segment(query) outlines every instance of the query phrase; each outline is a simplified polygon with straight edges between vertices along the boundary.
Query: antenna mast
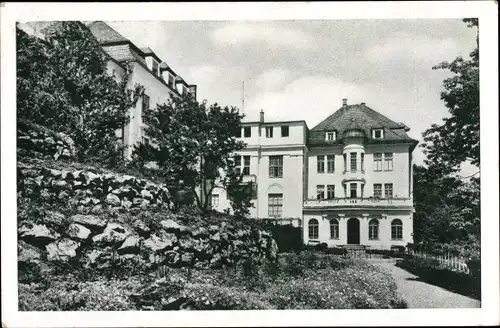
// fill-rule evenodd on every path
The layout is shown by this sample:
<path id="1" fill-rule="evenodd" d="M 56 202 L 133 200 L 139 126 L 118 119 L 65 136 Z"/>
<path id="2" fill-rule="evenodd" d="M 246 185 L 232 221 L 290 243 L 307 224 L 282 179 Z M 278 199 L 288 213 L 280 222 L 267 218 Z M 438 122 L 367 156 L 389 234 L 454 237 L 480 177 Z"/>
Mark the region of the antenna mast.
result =
<path id="1" fill-rule="evenodd" d="M 242 105 L 241 104 L 242 109 L 242 114 L 244 114 L 244 81 L 242 81 L 242 97 L 241 99 Z"/>

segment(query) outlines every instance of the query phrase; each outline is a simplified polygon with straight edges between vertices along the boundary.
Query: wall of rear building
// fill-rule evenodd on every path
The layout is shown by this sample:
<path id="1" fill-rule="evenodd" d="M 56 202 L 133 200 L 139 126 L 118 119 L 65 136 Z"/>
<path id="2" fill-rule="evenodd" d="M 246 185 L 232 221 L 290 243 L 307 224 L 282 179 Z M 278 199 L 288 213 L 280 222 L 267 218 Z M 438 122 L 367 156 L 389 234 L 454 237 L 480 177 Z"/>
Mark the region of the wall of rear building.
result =
<path id="1" fill-rule="evenodd" d="M 323 216 L 317 213 L 304 213 L 304 219 L 303 238 L 305 245 L 311 241 L 323 243 L 327 243 L 329 247 L 339 246 L 347 244 L 347 221 L 352 218 L 357 218 L 360 222 L 360 245 L 370 246 L 370 249 L 384 249 L 388 250 L 393 246 L 405 246 L 409 243 L 413 243 L 413 215 L 411 210 L 392 211 L 388 212 L 386 216 L 382 217 L 376 215 L 372 212 L 362 210 L 352 214 L 346 213 L 344 217 L 339 217 L 333 212 L 332 216 Z M 400 219 L 403 224 L 403 240 L 391 240 L 391 222 L 395 219 Z M 369 221 L 376 217 L 379 221 L 379 240 L 369 240 Z M 317 219 L 319 224 L 319 238 L 313 240 L 309 239 L 309 221 L 312 219 Z M 339 222 L 339 239 L 330 239 L 330 218 L 336 218 Z M 360 212 L 367 212 L 368 216 L 360 215 Z"/>
<path id="2" fill-rule="evenodd" d="M 145 67 L 136 62 L 130 64 L 132 71 L 129 77 L 128 88 L 133 89 L 137 83 L 144 86 L 144 92 L 150 97 L 150 108 L 155 108 L 157 104 L 162 104 L 166 102 L 170 99 L 170 94 L 172 91 L 169 87 L 164 84 Z M 130 110 L 130 122 L 125 129 L 125 140 L 126 144 L 131 146 L 141 141 L 143 136 L 142 127 L 143 127 L 142 116 L 142 98 L 139 98 L 135 106 Z M 127 159 L 131 154 L 131 149 L 127 149 L 126 154 Z"/>
<path id="3" fill-rule="evenodd" d="M 363 197 L 373 197 L 373 184 L 378 183 L 382 184 L 389 183 L 393 183 L 393 197 L 411 198 L 410 182 L 411 166 L 409 150 L 409 145 L 405 144 L 387 144 L 383 145 L 365 145 L 364 167 L 365 173 L 358 173 L 357 176 L 364 178 L 365 182 L 364 193 Z M 340 198 L 346 197 L 342 181 L 346 175 L 343 174 L 344 168 L 344 161 L 342 153 L 343 145 L 331 145 L 333 146 L 318 147 L 312 148 L 308 153 L 308 191 L 307 198 L 312 199 L 316 198 L 316 193 L 317 185 L 325 185 L 325 198 L 326 194 L 327 185 L 335 185 L 335 197 Z M 388 152 L 393 153 L 393 171 L 374 171 L 374 153 L 383 153 Z M 325 173 L 317 173 L 317 155 L 335 155 L 335 173 L 327 173 L 327 162 L 325 158 Z M 349 157 L 347 166 L 349 169 Z M 383 168 L 386 163 L 382 162 Z"/>
<path id="4" fill-rule="evenodd" d="M 302 149 L 289 150 L 291 149 L 243 149 L 237 153 L 241 156 L 250 156 L 250 174 L 256 176 L 257 186 L 257 198 L 252 201 L 254 207 L 250 209 L 250 217 L 259 218 L 268 218 L 269 214 L 268 197 L 269 193 L 282 193 L 283 197 L 282 218 L 302 218 L 303 198 L 303 167 L 305 155 L 305 151 Z M 269 157 L 275 155 L 283 155 L 283 178 L 273 178 L 269 177 Z M 219 194 L 219 204 L 215 209 L 222 212 L 226 209 L 231 209 L 230 202 L 227 196 L 226 191 L 222 188 L 215 188 L 211 194 Z M 298 225 L 299 221 L 295 219 L 294 224 Z"/>

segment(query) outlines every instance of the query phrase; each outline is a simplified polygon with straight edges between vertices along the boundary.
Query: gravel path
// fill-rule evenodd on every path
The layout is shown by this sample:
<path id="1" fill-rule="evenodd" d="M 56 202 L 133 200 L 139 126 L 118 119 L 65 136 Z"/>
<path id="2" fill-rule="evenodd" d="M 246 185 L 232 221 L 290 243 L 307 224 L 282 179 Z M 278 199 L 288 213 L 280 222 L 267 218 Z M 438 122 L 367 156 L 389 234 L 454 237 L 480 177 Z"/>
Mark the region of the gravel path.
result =
<path id="1" fill-rule="evenodd" d="M 384 267 L 392 274 L 395 279 L 399 291 L 401 295 L 408 303 L 409 308 L 481 308 L 480 301 L 464 296 L 424 282 L 412 279 L 417 279 L 419 277 L 395 266 L 395 260 L 390 260 L 374 259 L 369 261 L 374 264 Z"/>

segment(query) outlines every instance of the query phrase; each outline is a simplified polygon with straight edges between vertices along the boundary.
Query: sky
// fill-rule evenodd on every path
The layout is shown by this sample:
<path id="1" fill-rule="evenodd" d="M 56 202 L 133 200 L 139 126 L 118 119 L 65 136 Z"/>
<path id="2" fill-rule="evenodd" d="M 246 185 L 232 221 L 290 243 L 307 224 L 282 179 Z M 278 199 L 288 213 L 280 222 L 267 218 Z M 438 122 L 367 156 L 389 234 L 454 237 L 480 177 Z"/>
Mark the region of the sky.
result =
<path id="1" fill-rule="evenodd" d="M 245 120 L 257 121 L 260 110 L 264 110 L 266 120 L 305 120 L 310 129 L 341 107 L 342 98 L 347 98 L 349 104 L 364 102 L 371 108 L 398 122 L 402 122 L 412 129 L 408 133 L 413 139 L 422 140 L 422 133 L 434 123 L 438 124 L 449 112 L 440 98 L 443 80 L 451 74 L 447 71 L 431 69 L 435 65 L 444 61 L 451 61 L 458 56 L 466 58 L 476 45 L 476 30 L 468 28 L 460 19 L 416 19 L 382 20 L 365 19 L 361 20 L 292 20 L 270 21 L 146 21 L 106 22 L 112 27 L 140 47 L 148 46 L 190 84 L 196 84 L 199 100 L 242 108 L 243 97 Z M 424 157 L 421 148 L 417 147 L 414 153 L 415 164 L 422 164 Z M 464 167 L 463 176 L 474 172 L 474 168 Z"/>

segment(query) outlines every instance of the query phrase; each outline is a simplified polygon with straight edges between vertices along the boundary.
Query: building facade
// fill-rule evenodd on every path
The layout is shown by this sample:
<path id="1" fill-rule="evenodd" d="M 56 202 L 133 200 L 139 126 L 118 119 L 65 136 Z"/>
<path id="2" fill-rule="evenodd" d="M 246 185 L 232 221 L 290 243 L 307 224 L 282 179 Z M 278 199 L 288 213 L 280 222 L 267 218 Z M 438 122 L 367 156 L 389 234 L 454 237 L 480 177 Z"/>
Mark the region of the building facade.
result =
<path id="1" fill-rule="evenodd" d="M 412 152 L 418 143 L 405 133 L 410 129 L 402 123 L 396 123 L 368 107 L 365 103 L 349 105 L 344 98 L 341 108 L 309 131 L 304 121 L 282 122 L 266 122 L 262 111 L 260 121 L 243 123 L 241 138 L 248 146 L 236 155 L 235 162 L 247 180 L 254 182 L 257 190 L 250 216 L 259 219 L 272 219 L 302 227 L 304 244 L 327 243 L 330 247 L 344 245 L 364 245 L 379 249 L 387 249 L 413 242 Z M 223 188 L 215 188 L 212 194 L 212 206 L 218 210 L 230 209 L 230 205 Z"/>
<path id="2" fill-rule="evenodd" d="M 144 92 L 134 107 L 130 109 L 130 121 L 128 125 L 117 131 L 117 135 L 127 147 L 124 154 L 125 158 L 130 158 L 132 151 L 132 146 L 140 142 L 149 142 L 144 132 L 143 111 L 147 108 L 156 107 L 156 105 L 166 103 L 170 98 L 190 94 L 196 98 L 197 86 L 189 84 L 149 48 L 140 48 L 104 22 L 99 21 L 80 23 L 86 26 L 99 42 L 102 50 L 108 56 L 107 69 L 109 74 L 115 76 L 118 82 L 127 79 L 127 88 L 132 89 L 137 85 L 144 86 Z M 18 25 L 27 33 L 42 38 L 51 30 L 59 27 L 60 22 L 29 22 Z"/>

